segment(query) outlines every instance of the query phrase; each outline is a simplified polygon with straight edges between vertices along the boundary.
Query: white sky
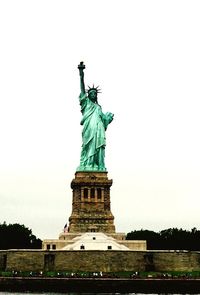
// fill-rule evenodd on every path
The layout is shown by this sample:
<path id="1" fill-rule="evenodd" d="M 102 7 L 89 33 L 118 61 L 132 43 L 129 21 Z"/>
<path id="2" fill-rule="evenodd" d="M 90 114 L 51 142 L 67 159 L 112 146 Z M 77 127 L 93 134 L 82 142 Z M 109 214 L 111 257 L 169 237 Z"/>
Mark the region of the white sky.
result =
<path id="1" fill-rule="evenodd" d="M 190 229 L 194 227 L 200 228 L 199 208 L 200 204 L 200 142 L 199 138 L 200 116 L 200 1 L 179 0 L 155 1 L 114 0 L 32 1 L 1 0 L 0 6 L 0 222 L 20 223 L 32 229 L 34 234 L 41 238 L 56 238 L 71 214 L 72 202 L 72 194 L 70 184 L 79 163 L 81 144 L 80 108 L 78 100 L 79 91 L 79 76 L 77 65 L 82 59 L 86 65 L 85 77 L 86 85 L 100 85 L 103 93 L 98 96 L 104 112 L 110 111 L 116 115 L 107 131 L 106 163 L 109 177 L 113 179 L 113 185 L 111 189 L 111 206 L 117 231 L 127 232 L 143 228 L 157 231 L 171 227 Z"/>

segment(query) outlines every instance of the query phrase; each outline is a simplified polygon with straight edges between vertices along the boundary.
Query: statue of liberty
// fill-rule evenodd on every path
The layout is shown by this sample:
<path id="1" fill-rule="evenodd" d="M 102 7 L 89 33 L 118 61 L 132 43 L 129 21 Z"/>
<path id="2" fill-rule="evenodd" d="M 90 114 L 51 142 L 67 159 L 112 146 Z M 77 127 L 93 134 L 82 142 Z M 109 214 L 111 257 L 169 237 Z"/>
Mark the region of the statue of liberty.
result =
<path id="1" fill-rule="evenodd" d="M 110 113 L 103 113 L 101 107 L 98 103 L 97 96 L 99 92 L 98 87 L 90 87 L 86 92 L 84 81 L 84 73 L 85 65 L 81 61 L 78 67 L 80 75 L 80 82 L 81 92 L 79 98 L 81 107 L 81 111 L 82 115 L 81 125 L 83 125 L 82 134 L 82 147 L 80 161 L 80 165 L 77 169 L 77 171 L 106 171 L 104 159 L 105 157 L 105 151 L 106 141 L 105 132 L 109 124 L 113 119 L 114 114 Z"/>

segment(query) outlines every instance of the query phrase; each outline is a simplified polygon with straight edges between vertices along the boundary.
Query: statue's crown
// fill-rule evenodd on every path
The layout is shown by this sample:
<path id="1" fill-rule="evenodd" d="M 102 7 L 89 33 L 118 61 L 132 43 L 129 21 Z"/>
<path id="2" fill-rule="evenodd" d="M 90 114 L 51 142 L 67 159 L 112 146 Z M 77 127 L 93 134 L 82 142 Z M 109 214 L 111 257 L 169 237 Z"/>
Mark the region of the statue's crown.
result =
<path id="1" fill-rule="evenodd" d="M 100 88 L 99 90 L 99 86 L 95 87 L 93 83 L 93 87 L 88 86 L 87 92 L 88 94 L 92 91 L 95 91 L 97 93 L 101 93 L 100 89 L 101 90 Z"/>

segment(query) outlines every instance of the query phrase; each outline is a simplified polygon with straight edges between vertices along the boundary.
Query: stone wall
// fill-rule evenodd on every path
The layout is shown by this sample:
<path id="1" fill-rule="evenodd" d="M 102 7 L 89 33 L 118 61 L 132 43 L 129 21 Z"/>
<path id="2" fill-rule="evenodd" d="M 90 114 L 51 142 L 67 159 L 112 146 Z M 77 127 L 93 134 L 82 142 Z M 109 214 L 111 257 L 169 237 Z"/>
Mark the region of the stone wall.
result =
<path id="1" fill-rule="evenodd" d="M 155 268 L 161 270 L 166 271 L 170 269 L 171 269 L 175 271 L 191 271 L 200 270 L 200 252 L 180 251 L 154 251 L 156 252 L 152 252 L 153 256 L 153 261 Z"/>
<path id="2" fill-rule="evenodd" d="M 0 270 L 4 271 L 6 269 L 7 259 L 7 252 L 3 250 L 1 250 L 0 253 Z"/>
<path id="3" fill-rule="evenodd" d="M 39 271 L 43 270 L 44 266 L 44 254 L 42 251 L 38 250 L 10 250 L 8 251 L 7 252 L 7 261 L 6 270 L 26 271 Z"/>
<path id="4" fill-rule="evenodd" d="M 43 270 L 50 271 L 88 271 L 95 272 L 99 271 L 106 272 L 129 271 L 191 271 L 200 271 L 200 252 L 172 251 L 95 251 L 89 251 L 85 250 L 75 251 L 54 251 L 32 250 L 10 250 L 6 251 L 0 251 L 0 270 L 32 271 L 39 271 Z"/>
<path id="5" fill-rule="evenodd" d="M 61 252 L 56 256 L 55 261 L 55 265 L 57 269 L 61 269 L 64 267 L 64 270 L 71 269 L 75 271 L 78 270 L 85 270 L 95 272 L 95 271 L 110 272 L 120 271 L 122 270 L 126 271 L 134 269 L 138 269 L 143 270 L 144 268 L 144 262 L 143 253 L 126 251 L 71 251 L 68 253 L 67 264 L 63 266 L 63 262 L 66 258 L 66 252 Z"/>

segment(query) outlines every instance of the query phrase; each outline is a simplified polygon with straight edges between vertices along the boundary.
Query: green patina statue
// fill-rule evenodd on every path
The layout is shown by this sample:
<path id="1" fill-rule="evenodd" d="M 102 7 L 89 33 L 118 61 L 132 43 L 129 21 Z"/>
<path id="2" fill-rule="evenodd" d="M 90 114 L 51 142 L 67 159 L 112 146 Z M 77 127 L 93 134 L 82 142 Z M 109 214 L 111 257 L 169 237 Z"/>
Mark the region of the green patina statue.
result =
<path id="1" fill-rule="evenodd" d="M 109 124 L 113 119 L 114 114 L 110 113 L 103 113 L 101 107 L 98 103 L 97 99 L 97 95 L 99 91 L 98 87 L 94 87 L 94 85 L 86 91 L 84 81 L 84 73 L 85 65 L 81 61 L 78 67 L 80 75 L 80 82 L 81 92 L 79 97 L 80 101 L 82 116 L 81 125 L 83 125 L 82 136 L 82 148 L 80 161 L 80 165 L 77 169 L 77 171 L 106 171 L 104 159 L 105 157 L 105 147 L 106 143 L 105 132 Z"/>

